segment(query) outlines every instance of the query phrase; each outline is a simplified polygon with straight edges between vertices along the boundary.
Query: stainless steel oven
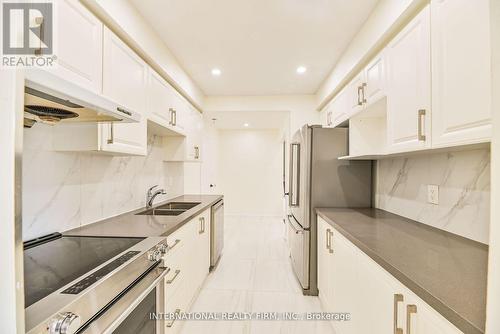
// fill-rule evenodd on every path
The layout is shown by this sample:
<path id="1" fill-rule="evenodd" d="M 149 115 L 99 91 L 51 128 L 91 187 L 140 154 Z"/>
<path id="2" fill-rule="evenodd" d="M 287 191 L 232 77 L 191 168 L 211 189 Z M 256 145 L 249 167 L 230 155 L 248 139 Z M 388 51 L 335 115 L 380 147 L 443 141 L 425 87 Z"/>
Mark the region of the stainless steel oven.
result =
<path id="1" fill-rule="evenodd" d="M 164 323 L 163 318 L 164 308 L 165 284 L 164 280 L 165 276 L 171 269 L 158 266 L 147 274 L 106 308 L 91 322 L 78 333 L 86 333 L 99 334 L 104 333 L 127 334 L 160 334 L 164 332 Z"/>
<path id="2" fill-rule="evenodd" d="M 153 314 L 164 314 L 164 278 L 170 270 L 164 265 L 163 256 L 168 250 L 166 237 L 130 238 L 91 236 L 74 236 L 55 234 L 25 243 L 24 259 L 25 277 L 26 329 L 29 334 L 120 333 L 163 334 L 163 320 L 156 321 Z"/>

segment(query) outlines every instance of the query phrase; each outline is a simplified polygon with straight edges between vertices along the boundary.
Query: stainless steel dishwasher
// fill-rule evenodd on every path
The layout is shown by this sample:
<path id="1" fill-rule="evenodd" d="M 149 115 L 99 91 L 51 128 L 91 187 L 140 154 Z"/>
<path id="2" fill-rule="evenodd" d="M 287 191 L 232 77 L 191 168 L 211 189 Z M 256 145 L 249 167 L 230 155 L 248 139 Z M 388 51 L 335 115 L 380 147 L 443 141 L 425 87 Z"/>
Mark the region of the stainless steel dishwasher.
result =
<path id="1" fill-rule="evenodd" d="M 217 264 L 221 255 L 224 243 L 224 203 L 222 199 L 211 207 L 211 216 L 210 241 L 211 245 L 210 252 L 210 270 L 212 270 Z"/>

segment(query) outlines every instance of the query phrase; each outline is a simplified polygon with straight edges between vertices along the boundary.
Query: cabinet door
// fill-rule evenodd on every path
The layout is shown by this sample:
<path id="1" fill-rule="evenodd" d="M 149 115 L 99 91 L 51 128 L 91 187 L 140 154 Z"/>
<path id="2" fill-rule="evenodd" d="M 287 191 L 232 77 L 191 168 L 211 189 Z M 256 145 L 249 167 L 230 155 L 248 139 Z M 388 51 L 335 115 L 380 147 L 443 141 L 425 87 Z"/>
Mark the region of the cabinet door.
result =
<path id="1" fill-rule="evenodd" d="M 430 136 L 431 132 L 430 121 L 430 86 L 431 82 L 430 73 L 430 11 L 428 5 L 389 43 L 386 50 L 387 60 L 387 97 L 388 145 L 391 152 L 411 151 L 430 147 Z"/>
<path id="2" fill-rule="evenodd" d="M 353 79 L 346 87 L 347 91 L 347 98 L 348 102 L 347 109 L 347 114 L 348 112 L 347 118 L 351 117 L 361 111 L 364 107 L 366 100 L 363 96 L 363 87 L 366 83 L 365 82 L 364 72 L 362 71 L 355 77 Z"/>
<path id="3" fill-rule="evenodd" d="M 346 87 L 340 92 L 339 92 L 332 102 L 331 111 L 331 126 L 334 127 L 347 120 L 349 116 L 350 102 L 350 97 L 348 87 Z"/>
<path id="4" fill-rule="evenodd" d="M 489 141 L 491 137 L 491 84 L 490 13 L 488 0 L 435 0 L 431 2 L 432 16 L 432 102 L 433 146 L 449 146 L 455 144 L 466 144 Z"/>
<path id="5" fill-rule="evenodd" d="M 103 24 L 77 0 L 65 0 L 57 2 L 56 30 L 56 39 L 58 43 L 57 54 L 57 59 L 58 67 L 50 71 L 64 79 L 95 92 L 100 93 L 102 89 L 102 50 Z"/>
<path id="6" fill-rule="evenodd" d="M 318 217 L 318 234 L 317 238 L 318 270 L 318 280 L 319 298 L 326 312 L 332 311 L 331 300 L 331 283 L 330 285 L 331 259 L 332 254 L 329 250 L 327 241 L 328 241 L 332 230 L 331 226 L 322 219 L 323 218 Z"/>
<path id="7" fill-rule="evenodd" d="M 148 97 L 147 101 L 148 107 L 148 118 L 153 121 L 165 127 L 172 126 L 172 110 L 174 107 L 174 99 L 173 90 L 167 82 L 157 74 L 154 70 L 150 69 L 149 74 L 148 90 L 147 93 Z"/>
<path id="8" fill-rule="evenodd" d="M 405 313 L 404 296 L 405 289 L 398 289 L 399 285 L 395 283 L 395 279 L 366 255 L 360 252 L 359 254 L 359 274 L 358 272 L 360 294 L 365 297 L 363 302 L 360 307 L 362 316 L 360 327 L 360 333 L 370 333 L 377 334 L 394 333 L 394 317 L 397 316 L 397 328 L 404 329 L 404 317 Z"/>
<path id="9" fill-rule="evenodd" d="M 381 98 L 386 96 L 385 87 L 385 61 L 384 54 L 383 52 L 377 56 L 369 63 L 365 69 L 365 85 L 363 91 L 363 99 L 365 102 L 366 106 L 370 106 L 372 104 L 376 102 Z"/>
<path id="10" fill-rule="evenodd" d="M 462 332 L 426 303 L 409 291 L 405 295 L 407 297 L 405 301 L 405 333 L 418 334 L 426 334 L 430 333 L 435 334 L 462 334 Z"/>
<path id="11" fill-rule="evenodd" d="M 188 112 L 188 117 L 189 123 L 187 124 L 188 128 L 188 131 L 186 139 L 186 152 L 187 156 L 186 159 L 192 161 L 202 161 L 202 149 L 201 134 L 203 130 L 203 122 L 202 115 L 196 110 L 185 102 L 186 108 Z"/>
<path id="12" fill-rule="evenodd" d="M 146 155 L 147 147 L 147 133 L 146 100 L 145 95 L 146 91 L 147 67 L 140 57 L 130 49 L 116 36 L 109 29 L 104 28 L 103 76 L 103 94 L 127 108 L 134 110 L 142 115 L 140 122 L 131 124 L 105 124 L 101 125 L 101 149 L 105 151 L 129 154 Z"/>
<path id="13" fill-rule="evenodd" d="M 331 247 L 333 250 L 333 254 L 329 263 L 331 268 L 331 272 L 328 280 L 331 285 L 329 298 L 332 306 L 332 312 L 346 313 L 350 313 L 351 317 L 351 321 L 337 321 L 333 322 L 333 326 L 338 333 L 347 334 L 356 334 L 363 333 L 361 330 L 364 319 L 361 306 L 365 301 L 366 296 L 360 296 L 358 280 L 358 264 L 357 249 L 348 241 L 335 230 L 332 230 L 331 243 Z"/>

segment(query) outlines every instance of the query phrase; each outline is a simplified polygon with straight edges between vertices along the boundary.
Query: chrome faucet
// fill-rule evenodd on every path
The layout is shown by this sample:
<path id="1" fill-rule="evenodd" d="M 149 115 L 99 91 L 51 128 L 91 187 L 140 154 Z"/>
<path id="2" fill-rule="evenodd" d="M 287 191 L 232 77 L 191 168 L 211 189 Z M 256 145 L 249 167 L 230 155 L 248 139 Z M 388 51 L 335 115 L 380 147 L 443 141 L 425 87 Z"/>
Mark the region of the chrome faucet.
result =
<path id="1" fill-rule="evenodd" d="M 155 185 L 148 189 L 146 201 L 146 206 L 147 208 L 151 208 L 153 204 L 154 199 L 159 195 L 163 195 L 167 193 L 165 191 L 164 189 L 160 189 L 153 192 L 153 188 L 154 189 L 159 186 L 157 185 Z"/>

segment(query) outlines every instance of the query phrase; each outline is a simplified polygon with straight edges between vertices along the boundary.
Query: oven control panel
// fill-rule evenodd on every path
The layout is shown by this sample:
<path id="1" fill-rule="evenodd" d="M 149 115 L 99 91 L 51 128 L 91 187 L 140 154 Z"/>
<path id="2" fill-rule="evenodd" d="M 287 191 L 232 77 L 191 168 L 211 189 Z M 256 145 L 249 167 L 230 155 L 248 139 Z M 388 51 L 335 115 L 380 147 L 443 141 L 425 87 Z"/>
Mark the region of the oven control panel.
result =
<path id="1" fill-rule="evenodd" d="M 75 295 L 78 294 L 90 286 L 95 283 L 108 274 L 141 252 L 139 251 L 128 251 L 113 261 L 109 263 L 100 269 L 87 276 L 81 280 L 61 292 L 63 294 L 71 294 Z"/>

